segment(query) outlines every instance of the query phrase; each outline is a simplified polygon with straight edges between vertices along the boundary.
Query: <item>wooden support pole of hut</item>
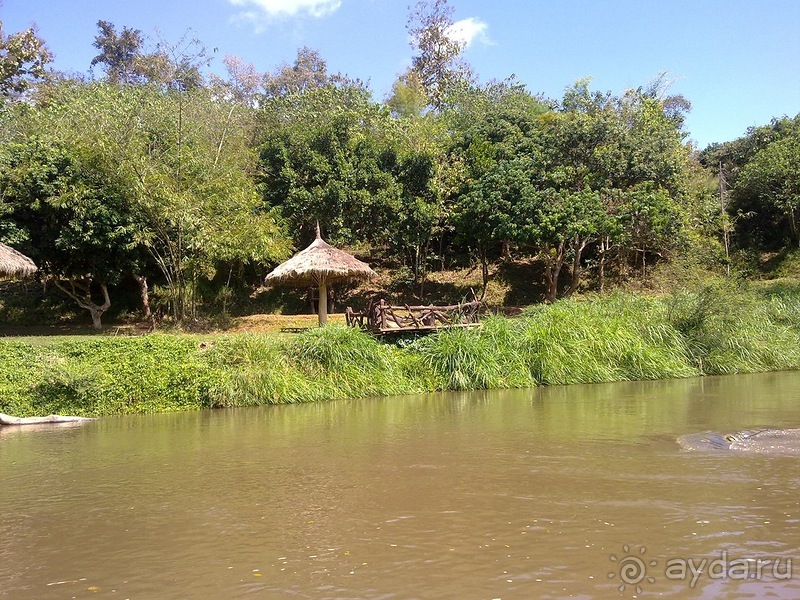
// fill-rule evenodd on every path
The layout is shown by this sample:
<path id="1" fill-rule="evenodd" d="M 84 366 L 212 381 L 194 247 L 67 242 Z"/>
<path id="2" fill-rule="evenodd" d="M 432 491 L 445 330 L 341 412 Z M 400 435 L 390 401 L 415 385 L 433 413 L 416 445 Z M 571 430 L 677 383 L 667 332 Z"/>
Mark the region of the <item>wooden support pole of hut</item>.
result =
<path id="1" fill-rule="evenodd" d="M 322 277 L 319 282 L 318 312 L 318 323 L 321 328 L 327 324 L 327 308 L 328 292 L 326 279 Z"/>

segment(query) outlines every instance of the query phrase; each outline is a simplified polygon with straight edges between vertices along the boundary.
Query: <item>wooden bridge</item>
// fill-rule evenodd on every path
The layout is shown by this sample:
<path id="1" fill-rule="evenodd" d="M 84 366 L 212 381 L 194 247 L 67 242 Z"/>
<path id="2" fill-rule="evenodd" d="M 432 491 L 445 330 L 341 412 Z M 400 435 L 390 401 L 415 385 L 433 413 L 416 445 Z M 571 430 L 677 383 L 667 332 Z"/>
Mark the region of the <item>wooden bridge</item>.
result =
<path id="1" fill-rule="evenodd" d="M 425 333 L 450 328 L 466 328 L 479 326 L 479 315 L 482 303 L 478 300 L 447 306 L 428 305 L 424 306 L 391 306 L 382 301 L 372 305 L 364 312 L 357 312 L 347 306 L 345 313 L 347 325 L 360 328 L 380 336 L 413 332 Z"/>

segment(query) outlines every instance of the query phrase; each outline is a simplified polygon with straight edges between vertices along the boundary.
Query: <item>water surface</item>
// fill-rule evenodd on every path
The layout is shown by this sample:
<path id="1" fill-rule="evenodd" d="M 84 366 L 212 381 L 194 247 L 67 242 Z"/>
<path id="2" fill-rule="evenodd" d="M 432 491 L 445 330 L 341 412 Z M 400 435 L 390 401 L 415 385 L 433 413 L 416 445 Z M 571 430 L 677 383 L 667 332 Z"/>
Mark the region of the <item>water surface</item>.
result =
<path id="1" fill-rule="evenodd" d="M 289 598 L 482 599 L 665 597 L 686 598 L 800 598 L 800 456 L 740 452 L 685 452 L 676 439 L 691 432 L 800 427 L 800 374 L 795 372 L 715 378 L 432 395 L 180 414 L 109 418 L 72 428 L 0 429 L 0 599 L 110 598 L 155 599 Z M 796 557 L 798 574 L 787 571 Z M 693 579 L 691 566 L 704 568 Z"/>

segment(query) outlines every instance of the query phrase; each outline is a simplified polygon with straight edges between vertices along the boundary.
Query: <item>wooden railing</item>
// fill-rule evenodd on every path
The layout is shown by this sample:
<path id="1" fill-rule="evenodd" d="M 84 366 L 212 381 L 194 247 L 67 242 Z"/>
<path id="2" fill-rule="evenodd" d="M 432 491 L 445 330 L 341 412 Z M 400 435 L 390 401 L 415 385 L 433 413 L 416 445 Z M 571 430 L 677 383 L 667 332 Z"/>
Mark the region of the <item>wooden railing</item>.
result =
<path id="1" fill-rule="evenodd" d="M 382 299 L 379 303 L 373 304 L 364 312 L 357 312 L 348 307 L 345 312 L 347 324 L 353 327 L 358 327 L 372 332 L 379 335 L 407 332 L 427 332 L 445 328 L 464 327 L 474 327 L 479 325 L 479 315 L 482 303 L 478 300 L 470 302 L 446 306 L 429 305 L 425 306 L 390 306 Z"/>

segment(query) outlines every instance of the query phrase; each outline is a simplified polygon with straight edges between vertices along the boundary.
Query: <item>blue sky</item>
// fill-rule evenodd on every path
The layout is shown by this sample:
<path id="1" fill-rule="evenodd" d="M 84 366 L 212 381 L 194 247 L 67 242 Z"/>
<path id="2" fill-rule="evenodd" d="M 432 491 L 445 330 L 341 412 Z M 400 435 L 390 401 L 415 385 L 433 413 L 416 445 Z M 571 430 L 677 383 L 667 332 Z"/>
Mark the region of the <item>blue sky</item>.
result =
<path id="1" fill-rule="evenodd" d="M 800 114 L 800 0 L 449 0 L 469 42 L 465 56 L 483 82 L 515 74 L 533 92 L 557 99 L 578 79 L 591 76 L 593 89 L 621 94 L 628 88 L 642 86 L 664 70 L 674 82 L 670 91 L 684 95 L 694 105 L 686 123 L 690 138 L 701 149 L 711 142 L 724 142 L 742 136 L 749 126 L 769 124 L 770 118 Z M 35 24 L 55 55 L 55 68 L 86 73 L 96 51 L 92 46 L 99 19 L 141 30 L 149 38 L 175 42 L 188 31 L 210 50 L 217 48 L 212 69 L 221 73 L 223 56 L 235 54 L 265 73 L 294 58 L 297 48 L 306 45 L 319 51 L 331 70 L 368 81 L 376 99 L 383 99 L 397 75 L 410 63 L 411 52 L 405 27 L 410 0 L 0 0 L 0 15 L 6 35 Z"/>

